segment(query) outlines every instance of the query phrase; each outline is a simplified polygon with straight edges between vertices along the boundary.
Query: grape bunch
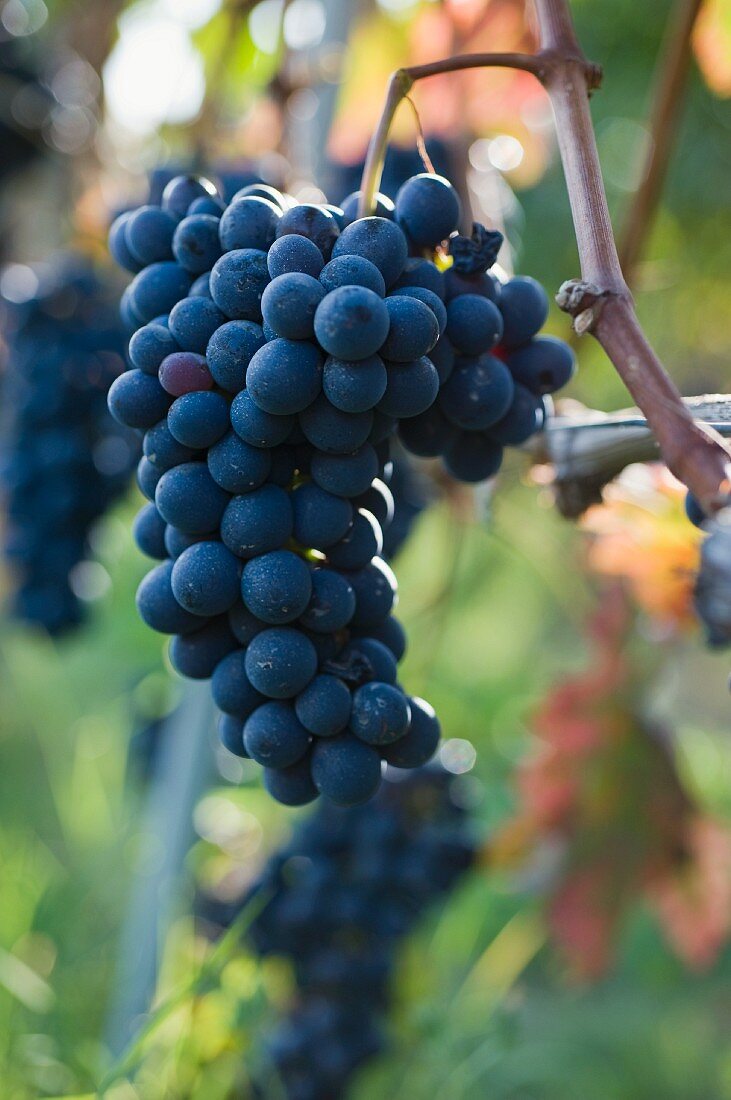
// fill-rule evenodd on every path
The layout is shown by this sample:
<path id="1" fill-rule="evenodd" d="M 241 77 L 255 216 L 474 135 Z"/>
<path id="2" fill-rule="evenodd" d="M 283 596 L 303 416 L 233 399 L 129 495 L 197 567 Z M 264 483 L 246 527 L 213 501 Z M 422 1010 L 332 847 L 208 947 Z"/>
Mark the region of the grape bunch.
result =
<path id="1" fill-rule="evenodd" d="M 391 981 L 398 947 L 436 900 L 449 894 L 473 862 L 475 850 L 470 821 L 457 796 L 459 780 L 440 765 L 430 765 L 407 774 L 388 771 L 379 795 L 364 806 L 343 808 L 324 803 L 298 827 L 292 839 L 272 857 L 246 900 L 261 896 L 265 902 L 246 935 L 259 956 L 282 956 L 292 963 L 297 991 L 295 1004 L 265 1042 L 268 1058 L 289 1100 L 326 1100 L 342 1096 L 356 1067 L 383 1048 L 381 1025 L 389 1005 Z M 237 915 L 237 906 L 204 907 L 203 914 L 225 927 Z"/>
<path id="2" fill-rule="evenodd" d="M 38 275 L 37 291 L 24 301 L 13 290 L 12 268 L 8 269 L 4 281 L 9 297 L 0 301 L 0 308 L 7 345 L 7 370 L 3 385 L 4 406 L 2 478 L 7 514 L 3 549 L 15 578 L 12 613 L 21 620 L 44 627 L 51 635 L 61 634 L 83 620 L 83 606 L 74 591 L 74 569 L 87 557 L 89 530 L 128 486 L 139 452 L 138 438 L 110 417 L 105 399 L 110 385 L 124 368 L 125 334 L 118 318 L 112 293 L 83 257 L 66 253 Z"/>
<path id="3" fill-rule="evenodd" d="M 427 410 L 399 424 L 400 441 L 411 453 L 423 457 L 442 457 L 449 473 L 460 481 L 479 482 L 494 476 L 501 467 L 505 447 L 522 445 L 543 427 L 546 416 L 545 397 L 563 387 L 576 371 L 573 351 L 562 339 L 538 334 L 548 315 L 548 298 L 541 284 L 529 277 L 515 277 L 502 282 L 489 272 L 502 241 L 501 235 L 475 224 L 471 239 L 455 234 L 449 241 L 453 264 L 442 274 L 428 258 L 414 263 L 410 281 L 420 284 L 422 301 L 428 291 L 437 294 L 443 303 L 443 333 L 431 354 L 440 376 L 439 397 Z M 426 221 L 421 239 L 432 248 L 438 228 L 430 232 Z"/>
<path id="4" fill-rule="evenodd" d="M 454 188 L 443 178 L 424 174 L 404 183 L 394 203 L 379 196 L 376 216 L 357 219 L 357 194 L 338 206 L 299 204 L 266 185 L 247 185 L 226 205 L 208 180 L 178 176 L 166 186 L 161 201 L 121 215 L 110 230 L 110 250 L 134 276 L 120 307 L 132 334 L 128 353 L 133 367 L 111 387 L 109 408 L 122 423 L 145 432 L 138 484 L 150 501 L 136 523 L 137 544 L 160 563 L 144 580 L 137 595 L 140 614 L 153 629 L 172 634 L 170 661 L 183 676 L 211 679 L 225 747 L 262 765 L 267 790 L 286 805 L 303 804 L 320 794 L 345 805 L 371 798 L 380 783 L 383 761 L 406 769 L 426 763 L 439 742 L 439 723 L 429 705 L 406 694 L 396 678 L 406 639 L 395 617 L 396 581 L 382 557 L 384 527 L 390 515 L 391 443 L 397 433 L 417 452 L 408 426 L 441 409 L 456 375 L 478 372 L 480 408 L 493 401 L 493 420 L 502 423 L 514 408 L 513 359 L 538 343 L 519 294 L 513 309 L 515 339 L 503 340 L 511 367 L 479 350 L 505 334 L 486 331 L 485 306 L 494 311 L 495 282 L 487 273 L 470 270 L 492 259 L 493 236 L 476 229 L 474 239 L 454 238 L 455 271 L 449 284 L 431 255 L 454 231 L 461 212 Z M 459 453 L 469 450 L 473 462 L 446 460 L 457 473 L 475 475 L 474 443 L 484 447 L 484 428 L 455 428 Z M 474 402 L 469 384 L 450 399 L 461 419 Z M 505 373 L 496 386 L 482 386 L 483 374 Z"/>

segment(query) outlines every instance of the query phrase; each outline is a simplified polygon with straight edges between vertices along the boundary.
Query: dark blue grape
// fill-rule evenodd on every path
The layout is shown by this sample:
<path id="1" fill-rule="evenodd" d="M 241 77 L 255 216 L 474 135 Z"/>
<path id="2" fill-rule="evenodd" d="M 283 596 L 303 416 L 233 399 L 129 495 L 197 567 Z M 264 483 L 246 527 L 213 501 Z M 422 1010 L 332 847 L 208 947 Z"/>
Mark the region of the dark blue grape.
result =
<path id="1" fill-rule="evenodd" d="M 467 358 L 459 359 L 449 379 L 440 392 L 439 401 L 442 412 L 452 424 L 467 431 L 478 431 L 486 429 L 497 423 L 509 411 L 514 395 L 514 385 L 510 372 L 502 361 L 491 355 L 485 354 L 477 358 Z"/>
<path id="2" fill-rule="evenodd" d="M 178 301 L 186 297 L 192 280 L 190 275 L 178 263 L 171 261 L 152 263 L 137 274 L 130 285 L 129 290 L 130 302 L 136 314 L 143 323 L 152 321 L 157 315 L 168 313 Z"/>
<path id="3" fill-rule="evenodd" d="M 407 733 L 394 743 L 384 747 L 383 756 L 387 763 L 397 768 L 413 769 L 421 766 L 431 759 L 437 748 L 441 734 L 439 722 L 433 709 L 427 702 L 417 697 L 410 697 L 410 725 Z"/>
<path id="4" fill-rule="evenodd" d="M 207 462 L 210 473 L 216 483 L 228 492 L 236 494 L 244 493 L 257 488 L 267 481 L 271 468 L 271 456 L 267 450 L 254 447 L 241 440 L 235 432 L 230 431 L 211 447 L 208 453 Z"/>
<path id="5" fill-rule="evenodd" d="M 162 475 L 162 471 L 158 469 L 143 455 L 138 464 L 136 474 L 136 480 L 139 488 L 143 495 L 150 501 L 154 501 L 156 489 L 158 483 Z"/>
<path id="6" fill-rule="evenodd" d="M 200 629 L 184 635 L 177 634 L 171 641 L 169 651 L 170 660 L 175 670 L 183 676 L 193 679 L 209 679 L 222 659 L 238 645 L 230 630 L 226 617 L 223 616 L 212 620 Z"/>
<path id="7" fill-rule="evenodd" d="M 194 213 L 184 218 L 177 226 L 172 243 L 173 252 L 176 260 L 185 270 L 196 276 L 200 275 L 210 270 L 221 254 L 222 250 L 219 240 L 219 218 L 208 213 Z"/>
<path id="8" fill-rule="evenodd" d="M 340 206 L 344 217 L 344 224 L 348 225 L 358 219 L 358 208 L 361 195 L 361 191 L 354 191 L 344 198 Z M 395 211 L 393 202 L 386 194 L 379 193 L 375 194 L 375 207 L 374 214 L 379 217 L 393 220 Z"/>
<path id="9" fill-rule="evenodd" d="M 284 196 L 281 192 L 271 185 L 255 182 L 246 185 L 236 190 L 232 196 L 230 201 L 233 203 L 243 198 L 254 196 L 265 198 L 281 210 L 286 210 L 293 202 L 288 196 Z"/>
<path id="10" fill-rule="evenodd" d="M 212 300 L 210 289 L 210 272 L 208 271 L 198 276 L 192 283 L 188 293 L 190 297 L 204 297 Z"/>
<path id="11" fill-rule="evenodd" d="M 389 442 L 395 432 L 398 422 L 396 418 L 385 413 L 378 407 L 373 410 L 373 426 L 368 440 L 375 448 L 379 449 Z"/>
<path id="12" fill-rule="evenodd" d="M 497 473 L 502 463 L 503 448 L 492 440 L 487 434 L 478 432 L 460 432 L 450 443 L 445 450 L 444 459 L 447 470 L 456 479 L 470 483 L 475 483 L 489 479 Z"/>
<path id="13" fill-rule="evenodd" d="M 355 512 L 352 526 L 342 540 L 328 548 L 327 557 L 330 564 L 339 569 L 351 570 L 363 568 L 374 557 L 381 553 L 383 546 L 383 534 L 379 523 L 370 512 L 360 509 Z"/>
<path id="14" fill-rule="evenodd" d="M 498 302 L 500 298 L 500 285 L 497 280 L 485 272 L 467 273 L 452 267 L 445 272 L 445 300 L 448 304 L 454 297 L 465 295 L 478 295 L 494 302 Z"/>
<path id="15" fill-rule="evenodd" d="M 233 400 L 230 411 L 231 422 L 234 429 L 241 439 L 253 446 L 260 448 L 276 448 L 288 438 L 295 422 L 293 415 L 278 415 L 264 411 L 254 402 L 248 390 L 242 390 Z"/>
<path id="16" fill-rule="evenodd" d="M 277 226 L 282 214 L 281 210 L 273 203 L 262 196 L 249 195 L 236 200 L 229 205 L 220 219 L 219 228 L 220 243 L 226 252 L 236 249 L 256 249 L 266 252 L 274 240 Z"/>
<path id="17" fill-rule="evenodd" d="M 317 669 L 318 660 L 315 648 L 310 640 L 300 631 L 291 627 L 283 626 L 264 630 L 253 638 L 246 651 L 246 671 L 253 686 L 265 696 L 275 699 L 289 699 L 299 694 L 313 678 Z"/>
<path id="18" fill-rule="evenodd" d="M 265 702 L 265 697 L 255 690 L 249 680 L 245 667 L 245 649 L 236 649 L 227 654 L 217 665 L 212 676 L 211 688 L 213 699 L 217 707 L 228 715 L 234 716 L 241 722 L 245 721 L 255 710 Z"/>
<path id="19" fill-rule="evenodd" d="M 363 257 L 375 265 L 382 274 L 386 287 L 392 286 L 403 272 L 408 255 L 408 246 L 402 230 L 393 222 L 381 217 L 369 217 L 354 222 L 345 228 L 338 239 L 333 250 L 333 257 L 353 255 Z"/>
<path id="20" fill-rule="evenodd" d="M 138 548 L 148 557 L 161 560 L 168 556 L 164 539 L 166 526 L 164 521 L 153 504 L 149 503 L 141 509 L 135 519 L 133 527 L 133 537 Z"/>
<path id="21" fill-rule="evenodd" d="M 281 769 L 264 768 L 263 775 L 263 784 L 271 796 L 284 805 L 291 806 L 298 806 L 306 804 L 318 797 L 318 791 L 312 780 L 310 771 L 309 760 L 304 759 L 289 767 Z"/>
<path id="22" fill-rule="evenodd" d="M 394 616 L 388 616 L 378 624 L 368 627 L 365 631 L 367 637 L 379 641 L 389 649 L 397 662 L 402 659 L 406 651 L 406 633 L 400 622 Z M 361 631 L 356 631 L 356 636 L 360 635 Z"/>
<path id="23" fill-rule="evenodd" d="M 222 543 L 215 541 L 201 541 L 184 550 L 174 563 L 172 574 L 172 588 L 176 600 L 185 609 L 195 615 L 211 617 L 227 612 L 236 604 L 239 594 L 239 564 L 237 559 Z"/>
<path id="24" fill-rule="evenodd" d="M 301 624 L 312 632 L 325 634 L 337 632 L 349 624 L 355 611 L 356 602 L 353 588 L 344 576 L 332 569 L 318 568 L 313 571 L 311 577 L 311 597 L 301 615 Z"/>
<path id="25" fill-rule="evenodd" d="M 220 714 L 218 722 L 218 732 L 221 743 L 228 751 L 237 756 L 244 758 L 249 758 L 243 744 L 243 722 L 234 716 L 227 714 Z"/>
<path id="26" fill-rule="evenodd" d="M 308 732 L 319 737 L 332 737 L 342 732 L 348 724 L 351 711 L 351 693 L 346 684 L 335 676 L 329 675 L 317 675 L 295 700 L 295 711 L 299 720 Z"/>
<path id="27" fill-rule="evenodd" d="M 210 339 L 227 319 L 211 300 L 205 297 L 188 297 L 177 303 L 171 310 L 169 320 L 169 331 L 180 349 L 201 354 L 205 354 Z"/>
<path id="28" fill-rule="evenodd" d="M 348 579 L 356 593 L 356 610 L 351 623 L 356 627 L 374 627 L 384 621 L 395 606 L 397 586 L 395 577 L 389 566 L 380 559 L 375 559 L 362 569 L 349 574 Z"/>
<path id="29" fill-rule="evenodd" d="M 168 411 L 168 424 L 171 434 L 183 445 L 197 450 L 213 446 L 226 432 L 230 424 L 228 403 L 220 394 L 209 391 L 187 393 L 177 398 Z"/>
<path id="30" fill-rule="evenodd" d="M 246 647 L 254 636 L 266 628 L 265 624 L 253 614 L 241 603 L 237 603 L 229 613 L 229 625 L 235 636 L 242 646 Z"/>
<path id="31" fill-rule="evenodd" d="M 124 235 L 127 248 L 139 265 L 146 266 L 156 262 L 169 260 L 173 258 L 172 244 L 177 222 L 171 214 L 155 206 L 147 205 L 139 208 L 130 214 L 124 224 Z"/>
<path id="32" fill-rule="evenodd" d="M 374 681 L 357 688 L 353 695 L 350 723 L 350 730 L 361 740 L 372 745 L 389 745 L 405 735 L 409 728 L 411 714 L 408 700 L 401 689 L 391 684 Z"/>
<path id="33" fill-rule="evenodd" d="M 447 325 L 446 334 L 455 349 L 465 355 L 477 356 L 489 351 L 500 341 L 503 331 L 502 317 L 497 306 L 486 298 L 472 294 L 464 294 L 450 299 L 447 308 Z"/>
<path id="34" fill-rule="evenodd" d="M 345 227 L 346 221 L 344 212 L 341 207 L 335 205 L 330 203 L 323 204 L 323 208 L 331 214 L 335 220 L 340 231 Z"/>
<path id="35" fill-rule="evenodd" d="M 279 769 L 290 767 L 305 756 L 310 744 L 310 734 L 300 722 L 291 704 L 279 701 L 267 701 L 256 709 L 247 719 L 244 726 L 244 744 L 249 756 L 263 766 Z"/>
<path id="36" fill-rule="evenodd" d="M 151 375 L 157 375 L 158 370 L 165 357 L 180 349 L 177 342 L 167 328 L 155 323 L 150 323 L 137 330 L 131 338 L 129 344 L 129 356 L 133 366 Z"/>
<path id="37" fill-rule="evenodd" d="M 349 735 L 340 735 L 333 738 L 317 740 L 312 748 L 311 771 L 313 781 L 320 794 L 339 805 L 349 806 L 365 802 L 374 795 L 381 783 L 381 761 L 378 752 L 371 746 Z"/>
<path id="38" fill-rule="evenodd" d="M 347 413 L 360 413 L 373 409 L 378 403 L 385 392 L 387 383 L 387 373 L 382 359 L 376 354 L 365 359 L 350 361 L 329 357 L 325 362 L 323 370 L 323 390 L 330 403 L 338 409 Z"/>
<path id="39" fill-rule="evenodd" d="M 317 484 L 305 483 L 295 488 L 291 498 L 294 520 L 293 534 L 295 539 L 304 547 L 323 550 L 337 542 L 345 535 L 352 522 L 353 511 L 349 502 L 322 489 Z"/>
<path id="40" fill-rule="evenodd" d="M 372 426 L 373 418 L 371 411 L 356 413 L 344 412 L 333 406 L 324 394 L 320 394 L 313 403 L 299 414 L 299 423 L 308 441 L 319 450 L 331 454 L 350 454 L 367 441 Z"/>
<path id="41" fill-rule="evenodd" d="M 517 347 L 527 342 L 543 327 L 548 315 L 548 298 L 542 285 L 532 278 L 519 276 L 511 279 L 501 287 L 499 299 L 499 308 L 502 315 L 504 328 L 502 340 L 505 346 L 509 348 Z"/>
<path id="42" fill-rule="evenodd" d="M 167 183 L 162 194 L 162 207 L 179 218 L 184 217 L 193 201 L 200 197 L 216 197 L 216 189 L 211 181 L 203 177 L 188 175 L 178 175 Z"/>
<path id="43" fill-rule="evenodd" d="M 136 601 L 138 612 L 145 623 L 154 630 L 168 634 L 181 634 L 199 629 L 201 624 L 200 617 L 183 608 L 176 599 L 172 587 L 172 578 L 173 562 L 167 561 L 157 566 L 144 577 L 137 590 Z"/>
<path id="44" fill-rule="evenodd" d="M 406 288 L 424 288 L 435 294 L 440 300 L 444 301 L 446 294 L 445 276 L 431 260 L 419 257 L 413 257 L 406 260 L 403 272 L 396 281 L 393 288 L 393 292 Z"/>
<path id="45" fill-rule="evenodd" d="M 130 284 L 124 291 L 120 300 L 120 318 L 126 330 L 128 335 L 133 334 L 135 330 L 146 322 L 146 318 L 139 313 L 135 308 L 133 303 Z"/>
<path id="46" fill-rule="evenodd" d="M 314 321 L 316 309 L 326 294 L 319 280 L 309 275 L 300 273 L 288 273 L 276 277 L 267 286 L 262 297 L 261 305 L 264 322 L 276 335 L 292 340 L 303 340 L 311 338 L 314 334 Z"/>
<path id="47" fill-rule="evenodd" d="M 447 324 L 447 310 L 441 298 L 430 289 L 419 286 L 406 286 L 392 290 L 392 296 L 404 296 L 416 299 L 428 307 L 437 319 L 439 335 L 441 337 L 445 331 Z"/>
<path id="48" fill-rule="evenodd" d="M 512 403 L 504 417 L 490 428 L 489 434 L 493 440 L 503 446 L 519 446 L 525 442 L 534 434 L 542 428 L 545 416 L 545 410 L 543 402 L 522 385 L 516 382 Z"/>
<path id="49" fill-rule="evenodd" d="M 117 264 L 131 273 L 137 273 L 143 265 L 136 258 L 130 250 L 126 240 L 126 227 L 129 222 L 133 212 L 129 211 L 118 216 L 111 225 L 108 238 L 109 251 Z"/>
<path id="50" fill-rule="evenodd" d="M 292 534 L 293 522 L 292 508 L 288 494 L 280 487 L 269 483 L 250 493 L 234 497 L 227 506 L 220 523 L 221 536 L 225 544 L 238 556 L 246 559 L 283 547 Z"/>
<path id="51" fill-rule="evenodd" d="M 202 541 L 208 538 L 211 534 L 189 534 L 180 530 L 172 525 L 168 524 L 165 531 L 165 546 L 170 559 L 176 560 L 184 550 L 198 542 Z"/>
<path id="52" fill-rule="evenodd" d="M 386 391 L 378 406 L 380 411 L 399 419 L 415 416 L 430 408 L 439 393 L 439 378 L 435 368 L 427 356 L 411 362 L 391 362 L 387 364 L 388 380 Z"/>
<path id="53" fill-rule="evenodd" d="M 347 360 L 358 360 L 367 358 L 377 352 L 388 335 L 389 327 L 389 314 L 383 299 L 366 287 L 354 286 L 343 286 L 328 293 L 317 308 L 314 320 L 314 329 L 319 343 L 328 354 Z"/>
<path id="54" fill-rule="evenodd" d="M 408 362 L 425 356 L 435 345 L 439 337 L 439 328 L 437 319 L 433 311 L 426 305 L 415 298 L 404 295 L 395 295 L 386 299 L 385 303 L 389 316 L 389 329 L 388 334 L 381 348 L 381 353 L 386 360 Z"/>
<path id="55" fill-rule="evenodd" d="M 394 516 L 394 500 L 392 492 L 382 480 L 376 479 L 366 492 L 357 498 L 353 503 L 355 507 L 364 509 L 372 514 L 383 528 L 390 524 Z"/>
<path id="56" fill-rule="evenodd" d="M 135 368 L 121 374 L 111 385 L 108 395 L 108 405 L 113 417 L 120 423 L 130 428 L 148 429 L 158 422 L 167 412 L 171 399 L 161 386 L 158 379 Z"/>
<path id="57" fill-rule="evenodd" d="M 574 374 L 576 367 L 575 355 L 569 345 L 557 338 L 549 336 L 540 336 L 510 354 L 507 364 L 515 380 L 537 395 L 553 393 L 568 383 Z"/>
<path id="58" fill-rule="evenodd" d="M 373 681 L 379 681 L 385 684 L 397 684 L 397 662 L 391 650 L 382 642 L 375 638 L 367 636 L 352 639 L 335 658 L 331 659 L 324 667 L 327 672 L 332 672 L 349 684 L 357 686 Z"/>
<path id="59" fill-rule="evenodd" d="M 171 433 L 166 419 L 160 422 L 146 432 L 143 441 L 143 448 L 145 456 L 152 464 L 161 473 L 185 462 L 191 461 L 195 456 L 194 450 L 180 443 Z"/>
<path id="60" fill-rule="evenodd" d="M 210 215 L 219 220 L 225 208 L 224 201 L 214 196 L 205 195 L 194 199 L 189 206 L 187 212 L 189 216 L 201 214 Z"/>
<path id="61" fill-rule="evenodd" d="M 307 238 L 317 245 L 324 257 L 328 259 L 339 236 L 339 227 L 331 212 L 324 210 L 322 207 L 310 204 L 300 204 L 292 207 L 283 214 L 276 227 L 276 234 L 277 238 L 293 233 Z"/>
<path id="62" fill-rule="evenodd" d="M 237 394 L 245 388 L 247 370 L 252 357 L 266 343 L 261 326 L 251 321 L 238 320 L 221 324 L 210 337 L 205 354 L 210 372 L 216 383 L 226 391 Z"/>
<path id="63" fill-rule="evenodd" d="M 335 455 L 317 452 L 313 455 L 311 463 L 311 474 L 314 482 L 321 488 L 337 496 L 348 497 L 355 497 L 365 492 L 379 472 L 378 458 L 375 450 L 370 444 L 366 443 L 351 455 Z"/>
<path id="64" fill-rule="evenodd" d="M 454 368 L 454 349 L 451 343 L 445 337 L 441 337 L 434 345 L 429 354 L 430 359 L 434 365 L 434 369 L 439 376 L 440 385 L 443 386 L 447 378 L 451 375 Z"/>
<path id="65" fill-rule="evenodd" d="M 292 272 L 300 272 L 316 278 L 320 275 L 324 262 L 322 253 L 315 243 L 307 238 L 297 234 L 288 234 L 274 241 L 268 252 L 267 259 L 269 273 L 272 279 L 284 274 Z"/>
<path id="66" fill-rule="evenodd" d="M 273 625 L 282 625 L 293 622 L 301 616 L 309 604 L 313 589 L 309 566 L 298 556 L 290 550 L 280 550 L 263 554 L 245 564 L 241 579 L 241 593 L 244 603 L 252 613 L 264 622 Z"/>
<path id="67" fill-rule="evenodd" d="M 399 437 L 408 451 L 420 457 L 433 458 L 442 455 L 449 444 L 455 437 L 457 429 L 446 418 L 438 405 L 434 404 L 424 412 L 415 417 L 404 420 L 399 424 Z"/>
<path id="68" fill-rule="evenodd" d="M 322 381 L 322 356 L 316 345 L 308 342 L 279 339 L 274 339 L 256 352 L 250 362 L 247 374 L 247 389 L 255 404 L 263 411 L 277 415 L 285 415 L 300 412 L 313 402 L 320 392 Z"/>
<path id="69" fill-rule="evenodd" d="M 257 322 L 261 322 L 261 299 L 265 288 L 270 280 L 267 265 L 265 252 L 257 249 L 241 249 L 226 253 L 218 259 L 211 270 L 210 281 L 210 290 L 214 303 L 231 319 L 247 320 Z"/>
<path id="70" fill-rule="evenodd" d="M 218 527 L 230 498 L 213 480 L 205 464 L 201 462 L 193 462 L 180 465 L 164 473 L 158 482 L 155 494 L 156 506 L 166 522 L 189 534 L 203 534 L 215 531 Z"/>
<path id="71" fill-rule="evenodd" d="M 406 181 L 398 191 L 395 202 L 396 221 L 413 244 L 421 248 L 433 248 L 448 237 L 457 227 L 461 213 L 459 199 L 452 185 L 443 177 L 428 173 L 422 173 Z"/>
<path id="72" fill-rule="evenodd" d="M 341 255 L 329 261 L 320 272 L 319 280 L 326 292 L 330 292 L 341 287 L 355 285 L 367 288 L 381 298 L 385 296 L 386 285 L 383 276 L 378 268 L 366 258 L 358 255 Z"/>

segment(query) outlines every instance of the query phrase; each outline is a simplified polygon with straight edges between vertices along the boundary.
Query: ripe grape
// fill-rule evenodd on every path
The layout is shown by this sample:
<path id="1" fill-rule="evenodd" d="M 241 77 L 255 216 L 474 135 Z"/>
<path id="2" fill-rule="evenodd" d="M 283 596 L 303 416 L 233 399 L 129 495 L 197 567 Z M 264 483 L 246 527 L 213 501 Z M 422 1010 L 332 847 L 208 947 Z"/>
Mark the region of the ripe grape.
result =
<path id="1" fill-rule="evenodd" d="M 172 251 L 179 265 L 193 275 L 200 275 L 210 270 L 223 251 L 219 239 L 219 217 L 203 212 L 192 212 L 177 224 L 172 242 Z"/>
<path id="2" fill-rule="evenodd" d="M 414 244 L 423 248 L 434 247 L 447 238 L 456 229 L 461 213 L 458 195 L 447 179 L 433 174 L 423 173 L 406 181 L 399 190 L 395 202 L 395 220 Z"/>

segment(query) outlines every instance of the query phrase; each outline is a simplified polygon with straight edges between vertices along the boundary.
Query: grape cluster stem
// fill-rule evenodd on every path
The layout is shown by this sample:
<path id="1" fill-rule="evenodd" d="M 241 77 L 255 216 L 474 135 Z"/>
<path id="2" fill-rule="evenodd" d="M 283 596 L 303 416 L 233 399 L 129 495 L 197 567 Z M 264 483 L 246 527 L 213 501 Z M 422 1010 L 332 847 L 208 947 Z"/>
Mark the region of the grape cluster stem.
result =
<path id="1" fill-rule="evenodd" d="M 382 113 L 369 148 L 362 178 L 359 217 L 371 214 L 382 173 L 389 133 L 396 111 L 417 81 L 436 75 L 476 68 L 513 68 L 533 74 L 547 91 L 552 105 L 559 149 L 572 213 L 582 278 L 564 285 L 556 298 L 561 308 L 571 315 L 578 333 L 590 332 L 603 348 L 653 431 L 663 459 L 671 472 L 688 487 L 708 515 L 727 505 L 731 497 L 731 453 L 723 439 L 707 426 L 695 421 L 639 324 L 629 289 L 624 279 L 611 223 L 588 100 L 590 93 L 601 85 L 601 68 L 587 60 L 577 39 L 567 0 L 533 0 L 539 27 L 540 49 L 535 53 L 484 53 L 460 55 L 427 64 L 400 69 L 391 76 Z"/>

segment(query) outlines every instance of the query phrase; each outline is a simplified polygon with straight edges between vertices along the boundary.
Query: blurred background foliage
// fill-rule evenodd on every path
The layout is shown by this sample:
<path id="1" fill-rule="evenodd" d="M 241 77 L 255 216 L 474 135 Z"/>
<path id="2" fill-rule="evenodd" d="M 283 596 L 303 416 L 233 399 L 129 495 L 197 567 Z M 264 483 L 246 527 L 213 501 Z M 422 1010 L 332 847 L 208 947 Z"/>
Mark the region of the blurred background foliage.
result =
<path id="1" fill-rule="evenodd" d="M 557 517 L 546 489 L 513 458 L 492 499 L 438 488 L 398 562 L 402 616 L 411 639 L 404 674 L 413 692 L 427 694 L 440 714 L 457 769 L 464 770 L 485 856 L 447 908 L 431 917 L 406 947 L 395 986 L 389 1052 L 361 1073 L 352 1096 L 405 1098 L 494 1096 L 496 1100 L 725 1100 L 731 1096 L 729 832 L 731 773 L 725 658 L 706 653 L 687 607 L 698 538 L 682 517 L 679 490 L 659 473 L 633 472 L 578 531 Z M 152 169 L 241 164 L 306 200 L 343 197 L 344 168 L 361 161 L 391 68 L 460 51 L 532 48 L 532 27 L 519 0 L 387 0 L 358 4 L 305 0 L 282 1 L 210 0 L 5 0 L 0 5 L 0 51 L 42 76 L 32 91 L 11 76 L 0 89 L 1 123 L 43 154 L 0 180 L 0 259 L 26 265 L 73 244 L 104 265 L 103 238 L 112 211 L 143 199 Z M 2 682 L 0 797 L 0 1081 L 7 1100 L 94 1094 L 110 1064 L 104 1022 L 116 977 L 117 943 L 132 880 L 159 873 L 161 847 L 142 817 L 155 725 L 175 708 L 182 694 L 159 643 L 134 614 L 134 591 L 145 567 L 129 535 L 136 490 L 94 531 L 93 550 L 102 571 L 89 592 L 90 622 L 70 639 L 57 643 L 5 620 L 0 627 Z M 227 891 L 245 881 L 298 815 L 271 805 L 246 767 L 221 760 L 194 818 L 196 833 L 163 947 L 159 994 L 168 1008 L 102 1092 L 115 1100 L 246 1095 L 248 1060 L 289 987 L 282 967 L 258 964 L 238 946 L 205 970 L 209 950 L 190 917 L 195 887 Z M 666 187 L 634 286 L 640 317 L 666 365 L 686 394 L 727 390 L 731 342 L 731 98 L 731 4 L 707 0 L 695 29 L 693 65 Z M 554 288 L 579 270 L 568 205 L 544 94 L 522 74 L 474 72 L 425 82 L 414 93 L 425 134 L 439 140 L 450 170 L 482 219 L 507 228 L 506 263 Z M 640 179 L 651 75 L 672 7 L 670 1 L 578 0 L 572 5 L 583 47 L 606 71 L 592 107 L 612 215 L 619 227 Z M 622 408 L 628 399 L 600 350 L 584 341 L 572 396 L 598 408 Z M 394 139 L 413 150 L 414 118 L 404 109 Z M 555 310 L 549 327 L 566 336 L 567 321 Z"/>

